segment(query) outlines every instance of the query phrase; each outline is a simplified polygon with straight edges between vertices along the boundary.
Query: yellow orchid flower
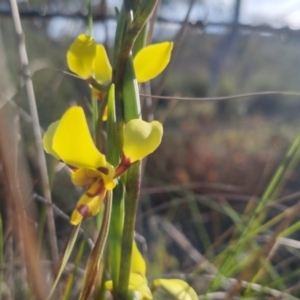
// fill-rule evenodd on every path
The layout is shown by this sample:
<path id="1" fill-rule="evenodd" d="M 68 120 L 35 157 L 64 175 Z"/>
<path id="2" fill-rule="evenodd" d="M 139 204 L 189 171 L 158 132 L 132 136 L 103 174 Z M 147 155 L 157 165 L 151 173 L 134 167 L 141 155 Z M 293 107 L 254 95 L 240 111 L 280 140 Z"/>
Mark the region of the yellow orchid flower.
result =
<path id="1" fill-rule="evenodd" d="M 85 192 L 78 202 L 76 207 L 71 217 L 71 223 L 75 225 L 79 224 L 83 218 L 96 215 L 99 211 L 102 202 L 105 196 L 107 190 L 111 190 L 115 187 L 116 183 L 114 179 L 115 171 L 112 165 L 107 162 L 105 156 L 97 150 L 90 134 L 83 110 L 79 107 L 71 107 L 63 116 L 61 120 L 50 125 L 43 138 L 43 143 L 45 151 L 57 158 L 61 160 L 69 166 L 72 174 L 72 181 L 74 185 L 87 187 Z"/>
<path id="2" fill-rule="evenodd" d="M 153 299 L 153 296 L 146 277 L 146 264 L 144 259 L 137 247 L 135 241 L 133 241 L 130 272 L 129 284 L 128 289 L 129 292 L 135 292 L 139 294 L 141 300 L 149 300 Z M 178 279 L 164 279 L 160 278 L 154 280 L 152 284 L 153 291 L 154 290 L 160 287 L 166 290 L 170 294 L 179 300 L 197 300 L 198 296 L 192 287 L 186 282 L 182 280 Z M 113 285 L 112 280 L 105 282 L 105 287 L 107 291 L 112 291 Z"/>
<path id="3" fill-rule="evenodd" d="M 97 45 L 94 39 L 84 34 L 80 34 L 77 38 L 71 45 L 67 53 L 67 60 L 70 70 L 77 74 L 79 76 L 85 79 L 92 77 L 94 77 L 98 83 L 106 85 L 110 83 L 112 79 L 112 69 L 105 48 L 102 44 Z M 163 42 L 147 46 L 140 50 L 134 58 L 133 63 L 136 76 L 138 82 L 141 83 L 151 80 L 160 74 L 166 67 L 169 63 L 173 46 L 173 42 Z"/>
<path id="4" fill-rule="evenodd" d="M 137 247 L 135 241 L 133 241 L 131 262 L 129 282 L 128 291 L 130 292 L 134 292 L 138 293 L 140 297 L 138 298 L 145 300 L 149 300 L 153 299 L 151 291 L 149 287 L 148 286 L 148 282 L 146 276 L 146 265 L 145 261 L 142 256 Z M 112 291 L 113 287 L 113 283 L 110 279 L 109 281 L 105 282 L 105 286 L 106 290 L 111 291 Z"/>
<path id="5" fill-rule="evenodd" d="M 140 119 L 133 119 L 126 124 L 123 129 L 123 135 L 124 139 L 123 144 L 123 154 L 121 162 L 117 168 L 115 173 L 117 177 L 124 173 L 132 164 L 142 159 L 148 155 L 155 151 L 160 144 L 162 139 L 163 132 L 163 128 L 161 123 L 157 121 L 153 121 L 149 123 Z"/>
<path id="6" fill-rule="evenodd" d="M 67 62 L 70 70 L 84 79 L 88 80 L 93 77 L 99 84 L 108 85 L 112 82 L 112 68 L 110 63 L 104 46 L 100 44 L 96 44 L 95 40 L 91 37 L 82 33 L 76 39 L 69 48 L 67 54 Z M 141 83 L 148 81 L 156 77 L 165 69 L 169 62 L 171 57 L 171 53 L 173 46 L 173 42 L 163 42 L 144 47 L 144 48 L 139 51 L 134 58 L 133 63 L 136 76 L 138 82 Z M 103 92 L 96 91 L 95 88 L 92 88 L 92 93 L 95 98 L 99 100 L 103 99 Z M 102 117 L 103 122 L 107 120 L 107 112 L 105 111 Z"/>
<path id="7" fill-rule="evenodd" d="M 162 126 L 159 122 L 155 121 L 148 123 L 140 119 L 132 120 L 124 126 L 124 142 L 123 157 L 119 165 L 116 169 L 106 161 L 106 157 L 98 151 L 91 136 L 82 107 L 75 106 L 68 109 L 60 120 L 50 125 L 47 130 L 43 138 L 43 145 L 46 152 L 65 163 L 71 171 L 73 185 L 85 187 L 87 188 L 79 200 L 76 207 L 71 216 L 71 223 L 75 225 L 79 224 L 83 218 L 95 216 L 99 211 L 107 190 L 111 190 L 115 187 L 117 178 L 127 171 L 132 164 L 154 151 L 160 144 L 163 132 Z"/>
<path id="8" fill-rule="evenodd" d="M 162 287 L 164 289 L 179 300 L 198 300 L 198 297 L 196 293 L 192 287 L 186 282 L 180 279 L 164 279 L 161 278 L 154 280 L 153 285 L 154 288 Z"/>
<path id="9" fill-rule="evenodd" d="M 149 287 L 148 286 L 147 279 L 138 274 L 134 273 L 130 273 L 129 283 L 128 290 L 130 292 L 135 292 L 139 294 L 139 299 L 145 300 L 149 300 L 153 299 L 151 291 Z M 107 291 L 112 291 L 113 289 L 113 284 L 111 280 L 105 283 L 105 287 Z"/>

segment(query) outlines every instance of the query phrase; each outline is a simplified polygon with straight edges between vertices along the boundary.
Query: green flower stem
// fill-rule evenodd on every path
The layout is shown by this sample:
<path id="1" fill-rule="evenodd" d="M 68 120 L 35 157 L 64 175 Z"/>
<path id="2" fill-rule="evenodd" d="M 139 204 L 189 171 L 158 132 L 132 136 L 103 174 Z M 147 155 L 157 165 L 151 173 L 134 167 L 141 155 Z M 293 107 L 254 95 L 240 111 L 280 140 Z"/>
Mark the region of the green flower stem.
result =
<path id="1" fill-rule="evenodd" d="M 92 115 L 93 126 L 95 139 L 96 141 L 97 133 L 97 129 L 98 111 L 98 106 L 97 99 L 92 95 L 92 91 L 91 93 L 91 97 Z M 93 25 L 92 6 L 92 2 L 91 0 L 87 0 L 87 5 L 88 13 L 87 20 L 87 24 L 89 36 L 93 37 Z"/>
<path id="2" fill-rule="evenodd" d="M 118 299 L 127 299 L 127 293 L 130 275 L 131 256 L 133 239 L 137 209 L 137 205 L 139 193 L 140 175 L 140 163 L 138 162 L 131 166 L 123 178 L 126 183 L 125 210 L 125 215 L 122 239 L 120 271 L 120 275 L 116 294 Z M 123 84 L 122 96 L 123 102 L 125 123 L 131 120 L 131 119 L 140 118 L 140 105 L 139 92 L 137 83 L 132 65 L 132 61 L 128 60 L 127 67 Z M 121 166 L 123 161 L 124 157 L 122 158 Z M 127 166 L 125 158 L 125 167 Z M 121 127 L 120 130 L 122 132 Z"/>
<path id="3" fill-rule="evenodd" d="M 121 50 L 119 54 L 118 62 L 116 68 L 116 75 L 115 82 L 118 90 L 118 86 L 122 86 L 125 71 L 127 64 L 128 59 L 132 50 L 134 43 L 139 34 L 145 25 L 156 4 L 158 0 L 144 0 L 138 7 L 135 14 L 134 18 L 127 31 L 125 40 L 122 45 Z"/>
<path id="4" fill-rule="evenodd" d="M 121 9 L 118 13 L 118 19 L 115 37 L 114 49 L 113 58 L 113 82 L 115 83 L 117 82 L 116 75 L 116 71 L 119 64 L 122 48 L 123 42 L 125 38 L 128 26 L 127 21 L 128 23 L 127 14 L 125 8 L 125 4 L 123 4 Z M 122 102 L 122 86 L 120 80 L 116 86 L 115 102 L 116 112 L 116 116 L 119 124 L 118 125 L 119 129 L 120 143 L 122 143 L 122 131 L 124 110 Z"/>
<path id="5" fill-rule="evenodd" d="M 148 31 L 148 23 L 146 23 L 139 34 L 134 44 L 133 51 L 133 57 L 143 48 L 145 44 Z"/>
<path id="6" fill-rule="evenodd" d="M 126 123 L 133 119 L 141 118 L 141 110 L 139 93 L 139 89 L 137 81 L 135 79 L 135 75 L 134 71 L 131 56 L 127 63 L 127 66 L 123 83 L 123 99 L 124 113 L 124 117 L 125 123 Z"/>
<path id="7" fill-rule="evenodd" d="M 87 10 L 88 8 L 87 24 L 88 28 L 89 36 L 93 36 L 93 24 L 92 9 L 92 5 L 91 0 L 87 0 Z"/>
<path id="8" fill-rule="evenodd" d="M 125 10 L 125 2 L 119 15 L 116 37 L 116 41 L 114 59 L 113 81 L 116 86 L 116 98 L 117 124 L 119 133 L 122 138 L 122 125 L 124 118 L 126 123 L 131 119 L 140 117 L 140 105 L 138 85 L 135 78 L 131 60 L 131 53 L 135 41 L 148 19 L 158 0 L 143 0 L 137 8 L 132 21 L 129 14 Z M 132 246 L 136 217 L 140 183 L 140 161 L 130 167 L 125 177 L 126 181 L 125 211 L 121 250 L 121 259 L 119 271 L 120 273 L 119 280 L 114 288 L 116 299 L 121 300 L 127 300 L 130 271 Z"/>
<path id="9" fill-rule="evenodd" d="M 118 14 L 118 19 L 116 31 L 114 46 L 113 61 L 113 70 L 115 71 L 118 64 L 118 62 L 122 46 L 125 35 L 127 30 L 127 26 L 126 22 L 127 18 L 126 17 L 126 13 L 124 5 L 123 5 L 120 12 Z"/>
<path id="10" fill-rule="evenodd" d="M 126 189 L 125 204 L 125 213 L 124 226 L 123 230 L 121 259 L 120 274 L 117 292 L 116 299 L 121 300 L 126 300 L 127 298 L 128 289 L 130 273 L 131 260 L 132 246 L 134 236 L 134 232 L 136 219 L 137 208 L 140 186 L 140 162 L 137 162 L 128 170 L 127 175 Z"/>
<path id="11" fill-rule="evenodd" d="M 112 212 L 110 225 L 109 229 L 108 240 L 109 254 L 108 261 L 110 266 L 114 292 L 116 292 L 118 284 L 120 268 L 121 252 L 121 243 L 123 227 L 124 213 L 124 189 L 123 184 L 120 180 L 118 184 L 115 188 L 112 193 L 113 193 Z M 115 92 L 114 85 L 112 84 L 109 91 L 107 99 L 108 101 L 108 110 L 107 133 L 107 158 L 109 162 L 115 166 L 117 166 L 119 162 L 120 154 L 120 150 L 118 146 L 119 142 L 116 119 L 115 104 Z"/>
<path id="12" fill-rule="evenodd" d="M 124 190 L 122 182 L 120 182 L 113 191 L 112 216 L 112 221 L 110 224 L 109 235 L 108 239 L 109 253 L 109 262 L 111 270 L 111 275 L 113 283 L 113 290 L 114 294 L 117 293 L 118 284 L 119 280 L 120 273 L 121 255 L 121 247 L 123 227 L 124 215 Z"/>

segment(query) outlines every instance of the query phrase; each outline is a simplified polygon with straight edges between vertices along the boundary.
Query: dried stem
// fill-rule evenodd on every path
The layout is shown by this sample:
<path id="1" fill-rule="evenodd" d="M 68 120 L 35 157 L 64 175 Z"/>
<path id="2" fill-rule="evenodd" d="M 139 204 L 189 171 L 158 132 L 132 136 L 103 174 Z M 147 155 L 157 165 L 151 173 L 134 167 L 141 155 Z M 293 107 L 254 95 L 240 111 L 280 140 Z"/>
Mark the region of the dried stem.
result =
<path id="1" fill-rule="evenodd" d="M 8 216 L 12 225 L 12 233 L 17 247 L 15 248 L 20 250 L 21 254 L 22 263 L 26 270 L 27 281 L 30 287 L 30 291 L 34 299 L 41 300 L 46 298 L 48 287 L 45 281 L 38 259 L 38 252 L 36 234 L 36 230 L 32 221 L 33 215 L 28 204 L 28 197 L 31 192 L 24 158 L 19 148 L 18 141 L 19 132 L 15 122 L 16 114 L 10 106 L 5 106 L 0 111 L 0 160 L 3 173 L 4 185 L 4 191 L 6 206 L 10 210 Z"/>
<path id="2" fill-rule="evenodd" d="M 210 97 L 191 97 L 169 96 L 153 95 L 147 94 L 140 94 L 140 96 L 145 97 L 149 97 L 155 99 L 165 100 L 169 100 L 174 101 L 174 100 L 183 101 L 196 101 L 200 102 L 213 101 L 220 101 L 237 99 L 242 98 L 246 98 L 258 96 L 278 95 L 285 96 L 291 96 L 298 97 L 300 96 L 300 92 L 294 91 L 263 91 L 261 92 L 247 93 L 228 96 Z"/>
<path id="3" fill-rule="evenodd" d="M 37 158 L 40 170 L 43 191 L 44 197 L 50 203 L 52 203 L 51 194 L 49 186 L 49 182 L 47 170 L 46 162 L 42 145 L 42 140 L 36 103 L 33 85 L 30 74 L 29 66 L 26 47 L 20 19 L 19 12 L 16 0 L 10 0 L 10 3 L 12 12 L 12 16 L 18 41 L 19 57 L 21 63 L 22 69 L 22 75 L 25 85 L 28 99 L 29 103 L 30 111 L 32 118 L 33 130 L 36 144 L 37 154 Z M 51 254 L 54 264 L 56 264 L 58 260 L 58 251 L 54 218 L 52 207 L 50 204 L 47 208 L 47 224 L 48 226 Z"/>

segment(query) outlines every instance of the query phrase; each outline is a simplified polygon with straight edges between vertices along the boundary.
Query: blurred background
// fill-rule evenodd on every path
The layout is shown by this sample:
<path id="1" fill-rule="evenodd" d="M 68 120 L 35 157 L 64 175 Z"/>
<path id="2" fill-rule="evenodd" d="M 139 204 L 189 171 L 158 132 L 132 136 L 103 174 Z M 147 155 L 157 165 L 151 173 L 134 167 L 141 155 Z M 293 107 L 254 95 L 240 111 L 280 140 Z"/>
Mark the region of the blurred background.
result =
<path id="1" fill-rule="evenodd" d="M 159 149 L 147 159 L 143 182 L 138 220 L 138 232 L 145 237 L 148 243 L 148 260 L 157 262 L 149 266 L 153 275 L 179 269 L 187 270 L 196 264 L 200 254 L 212 248 L 213 244 L 233 223 L 232 211 L 241 213 L 249 201 L 261 195 L 289 146 L 300 133 L 300 95 L 287 95 L 282 92 L 300 92 L 300 0 L 161 0 L 157 10 L 157 20 L 153 29 L 153 43 L 171 39 L 175 44 L 171 65 L 165 74 L 143 87 L 146 94 L 171 97 L 157 102 L 154 118 L 163 121 L 165 130 L 163 141 Z M 89 113 L 89 89 L 85 82 L 67 73 L 66 54 L 68 47 L 78 34 L 87 32 L 86 21 L 87 12 L 85 0 L 29 0 L 18 1 L 36 96 L 41 126 L 45 130 L 49 124 L 60 118 L 66 108 L 77 103 Z M 17 104 L 20 112 L 21 134 L 35 191 L 39 193 L 39 175 L 34 142 L 25 91 L 20 76 L 17 44 L 8 1 L 0 0 L 0 61 L 2 85 L 0 91 L 2 98 Z M 114 7 L 120 7 L 122 1 L 93 0 L 94 36 L 97 42 L 105 44 L 111 57 L 116 25 Z M 53 177 L 53 201 L 65 214 L 70 214 L 80 194 L 73 186 L 67 173 L 62 170 Z M 278 198 L 298 192 L 300 185 L 300 169 L 296 162 L 294 170 L 287 175 L 284 187 L 278 194 Z M 69 230 L 68 223 L 57 216 L 56 220 L 60 247 L 64 245 L 64 236 Z M 217 101 L 188 100 L 184 97 L 223 97 L 250 93 L 255 93 L 251 96 Z M 50 173 L 54 173 L 56 163 L 47 157 Z M 213 247 L 213 251 L 220 252 L 224 244 Z M 142 97 L 144 108 L 150 99 Z M 267 91 L 279 91 L 271 94 L 256 94 Z M 190 250 L 197 251 L 196 257 Z"/>

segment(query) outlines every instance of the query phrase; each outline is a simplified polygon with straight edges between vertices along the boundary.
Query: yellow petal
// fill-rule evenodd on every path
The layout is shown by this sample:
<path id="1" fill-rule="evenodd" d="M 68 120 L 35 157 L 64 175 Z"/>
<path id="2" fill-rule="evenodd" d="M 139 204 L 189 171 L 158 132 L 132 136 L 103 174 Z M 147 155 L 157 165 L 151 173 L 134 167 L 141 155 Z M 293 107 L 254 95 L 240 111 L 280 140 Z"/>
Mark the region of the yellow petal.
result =
<path id="1" fill-rule="evenodd" d="M 79 212 L 75 209 L 72 213 L 70 220 L 70 222 L 71 224 L 76 226 L 77 225 L 82 221 L 83 217 Z"/>
<path id="2" fill-rule="evenodd" d="M 111 81 L 112 77 L 112 68 L 109 61 L 106 51 L 103 45 L 97 45 L 96 55 L 94 63 L 94 74 L 96 81 L 97 81 L 101 84 L 107 84 Z"/>
<path id="3" fill-rule="evenodd" d="M 87 186 L 92 184 L 96 179 L 101 178 L 101 172 L 95 169 L 85 168 L 81 168 L 83 169 L 79 169 L 74 172 L 72 172 L 72 181 L 74 185 L 79 186 Z"/>
<path id="4" fill-rule="evenodd" d="M 143 277 L 145 278 L 146 272 L 146 264 L 144 259 L 138 249 L 135 241 L 133 241 L 132 255 L 131 260 L 131 265 L 130 272 L 139 274 Z"/>
<path id="5" fill-rule="evenodd" d="M 113 285 L 112 280 L 108 280 L 110 281 L 106 281 L 105 284 L 105 289 L 109 291 L 112 291 Z"/>
<path id="6" fill-rule="evenodd" d="M 113 178 L 115 173 L 114 168 L 108 163 L 107 162 L 106 167 L 100 167 L 97 171 L 97 169 L 86 168 L 82 168 L 72 172 L 72 181 L 74 185 L 79 186 L 86 186 L 90 185 L 97 179 L 103 179 L 104 185 L 106 190 L 111 190 L 116 186 L 116 182 Z"/>
<path id="7" fill-rule="evenodd" d="M 90 187 L 82 196 L 78 202 L 75 209 L 72 214 L 70 222 L 74 225 L 78 225 L 82 220 L 84 218 L 90 217 L 94 216 L 98 214 L 102 203 L 106 193 L 106 190 L 101 180 L 96 180 Z"/>
<path id="8" fill-rule="evenodd" d="M 129 286 L 129 288 L 128 286 L 129 291 L 138 291 L 141 295 L 143 300 L 144 299 L 149 299 L 149 300 L 153 299 L 151 291 L 148 286 L 147 281 L 145 278 L 138 274 L 130 273 Z M 112 280 L 105 282 L 105 286 L 106 290 L 112 291 Z"/>
<path id="9" fill-rule="evenodd" d="M 124 127 L 124 139 L 123 152 L 126 157 L 129 158 L 131 163 L 141 159 L 153 152 L 157 148 L 161 142 L 162 137 L 163 133 L 163 128 L 161 123 L 157 121 L 153 121 L 149 123 L 139 119 L 133 119 L 127 123 Z"/>
<path id="10" fill-rule="evenodd" d="M 78 168 L 89 168 L 96 169 L 103 166 L 106 167 L 106 160 L 104 155 L 99 152 L 95 146 L 91 136 L 89 130 L 83 110 L 81 107 L 72 107 L 67 110 L 60 121 L 53 138 L 53 145 L 52 147 L 55 152 L 66 164 Z"/>
<path id="11" fill-rule="evenodd" d="M 84 34 L 80 34 L 77 38 L 71 45 L 67 53 L 67 62 L 70 70 L 72 71 L 82 78 L 86 79 L 92 76 L 95 57 L 96 55 L 96 44 L 93 38 Z"/>
<path id="12" fill-rule="evenodd" d="M 173 46 L 173 42 L 164 42 L 162 43 L 154 44 L 146 47 L 140 50 L 135 57 L 133 62 L 136 76 L 138 82 L 140 83 L 148 81 L 156 77 L 165 69 L 169 62 L 171 57 L 171 53 Z"/>
<path id="13" fill-rule="evenodd" d="M 196 293 L 193 288 L 188 285 L 185 281 L 178 279 L 158 279 L 154 280 L 153 285 L 156 287 L 162 287 L 166 290 L 172 295 L 176 297 L 176 299 L 181 300 L 198 300 L 198 297 Z"/>
<path id="14" fill-rule="evenodd" d="M 60 160 L 60 158 L 57 154 L 53 149 L 53 138 L 58 126 L 60 121 L 59 121 L 52 123 L 48 128 L 43 137 L 43 146 L 45 151 L 49 154 L 55 157 L 56 159 Z"/>
<path id="15" fill-rule="evenodd" d="M 130 275 L 129 285 L 128 289 L 131 291 L 137 291 L 142 295 L 142 299 L 153 299 L 151 291 L 148 286 L 147 279 L 138 274 L 132 273 Z"/>
<path id="16" fill-rule="evenodd" d="M 103 179 L 106 190 L 110 190 L 114 189 L 117 183 L 118 182 L 111 177 L 110 176 L 102 175 L 102 179 Z"/>

